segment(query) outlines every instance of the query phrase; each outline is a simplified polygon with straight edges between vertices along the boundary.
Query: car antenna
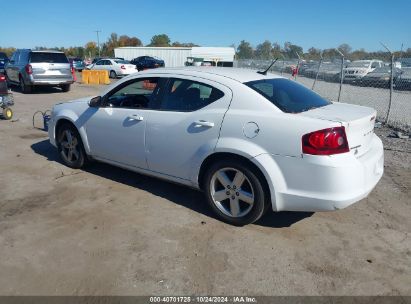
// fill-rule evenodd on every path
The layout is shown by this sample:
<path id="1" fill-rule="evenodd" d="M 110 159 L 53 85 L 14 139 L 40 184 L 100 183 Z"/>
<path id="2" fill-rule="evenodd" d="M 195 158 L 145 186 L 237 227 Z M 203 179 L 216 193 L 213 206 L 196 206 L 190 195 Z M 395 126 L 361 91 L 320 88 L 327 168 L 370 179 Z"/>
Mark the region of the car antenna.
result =
<path id="1" fill-rule="evenodd" d="M 267 73 L 276 62 L 277 62 L 278 58 L 276 58 L 265 71 L 258 71 L 256 72 L 262 75 L 267 75 Z"/>

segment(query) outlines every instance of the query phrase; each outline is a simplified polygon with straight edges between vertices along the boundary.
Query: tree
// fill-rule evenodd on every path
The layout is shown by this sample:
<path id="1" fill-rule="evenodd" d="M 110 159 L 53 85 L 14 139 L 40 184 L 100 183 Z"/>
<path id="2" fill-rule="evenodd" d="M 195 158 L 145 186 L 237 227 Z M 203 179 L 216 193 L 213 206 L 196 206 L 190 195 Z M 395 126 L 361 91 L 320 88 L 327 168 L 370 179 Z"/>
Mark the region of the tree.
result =
<path id="1" fill-rule="evenodd" d="M 321 56 L 321 50 L 317 48 L 313 47 L 312 47 L 308 49 L 307 53 L 304 54 L 304 57 L 309 60 L 319 60 Z"/>
<path id="2" fill-rule="evenodd" d="M 191 43 L 181 43 L 177 41 L 175 42 L 173 42 L 171 46 L 174 47 L 197 47 L 200 46 L 196 44 L 189 42 Z"/>
<path id="3" fill-rule="evenodd" d="M 247 42 L 244 40 L 242 40 L 239 45 L 237 49 L 237 57 L 240 59 L 249 59 L 253 57 L 253 55 L 254 51 L 249 42 Z"/>
<path id="4" fill-rule="evenodd" d="M 143 45 L 141 41 L 141 40 L 136 37 L 130 37 L 126 35 L 121 35 L 118 40 L 117 45 L 121 47 L 130 46 L 134 47 L 141 46 Z"/>
<path id="5" fill-rule="evenodd" d="M 285 55 L 289 58 L 296 58 L 298 57 L 297 54 L 301 56 L 302 53 L 303 55 L 303 48 L 300 46 L 293 44 L 290 42 L 285 42 L 284 45 L 284 49 Z"/>
<path id="6" fill-rule="evenodd" d="M 166 47 L 170 46 L 170 42 L 171 42 L 170 38 L 165 34 L 161 34 L 159 35 L 154 35 L 151 40 L 151 42 L 149 45 L 149 46 L 160 47 Z"/>
<path id="7" fill-rule="evenodd" d="M 275 58 L 280 58 L 282 57 L 282 53 L 281 46 L 276 42 L 272 44 L 272 48 L 271 53 L 272 51 L 272 57 Z"/>
<path id="8" fill-rule="evenodd" d="M 272 46 L 270 41 L 266 40 L 261 44 L 257 45 L 255 53 L 257 58 L 267 60 L 271 58 L 272 52 Z"/>
<path id="9" fill-rule="evenodd" d="M 346 56 L 347 56 L 351 53 L 352 49 L 347 43 L 344 43 L 342 44 L 337 48 Z"/>
<path id="10" fill-rule="evenodd" d="M 85 55 L 89 57 L 95 57 L 98 52 L 97 46 L 95 42 L 93 41 L 86 43 L 85 48 L 84 46 L 85 51 Z"/>

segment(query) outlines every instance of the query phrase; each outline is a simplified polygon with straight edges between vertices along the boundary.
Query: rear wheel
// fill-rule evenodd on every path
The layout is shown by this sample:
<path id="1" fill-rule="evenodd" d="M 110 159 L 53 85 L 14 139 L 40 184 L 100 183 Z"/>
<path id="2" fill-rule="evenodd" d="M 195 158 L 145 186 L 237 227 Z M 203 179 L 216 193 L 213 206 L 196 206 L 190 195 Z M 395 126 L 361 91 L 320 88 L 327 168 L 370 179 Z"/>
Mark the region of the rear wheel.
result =
<path id="1" fill-rule="evenodd" d="M 20 77 L 20 86 L 22 93 L 27 94 L 32 92 L 32 87 L 31 85 L 27 85 L 24 80 L 23 77 Z"/>
<path id="2" fill-rule="evenodd" d="M 64 84 L 66 85 L 61 85 L 61 88 L 63 92 L 67 92 L 70 91 L 71 85 L 69 84 Z"/>
<path id="3" fill-rule="evenodd" d="M 110 71 L 109 76 L 111 76 L 109 77 L 113 79 L 117 78 L 117 75 L 115 71 Z"/>
<path id="4" fill-rule="evenodd" d="M 87 158 L 80 135 L 75 127 L 68 123 L 66 123 L 60 127 L 58 132 L 57 139 L 58 150 L 63 161 L 67 166 L 76 169 L 82 168 L 86 164 Z"/>
<path id="5" fill-rule="evenodd" d="M 226 160 L 222 160 L 213 164 L 208 170 L 205 177 L 205 190 L 208 203 L 218 216 L 224 221 L 231 224 L 240 226 L 249 224 L 258 220 L 264 213 L 267 210 L 265 200 L 265 194 L 263 189 L 263 185 L 258 173 L 245 163 L 237 161 Z"/>

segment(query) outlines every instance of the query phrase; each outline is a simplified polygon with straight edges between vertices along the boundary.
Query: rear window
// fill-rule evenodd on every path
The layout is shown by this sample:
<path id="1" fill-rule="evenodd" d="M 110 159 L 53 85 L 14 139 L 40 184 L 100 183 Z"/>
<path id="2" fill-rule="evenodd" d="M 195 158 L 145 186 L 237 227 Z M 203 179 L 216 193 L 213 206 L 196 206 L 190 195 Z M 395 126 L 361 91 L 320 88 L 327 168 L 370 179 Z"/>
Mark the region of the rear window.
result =
<path id="1" fill-rule="evenodd" d="M 50 63 L 68 63 L 68 59 L 64 53 L 55 53 L 43 52 L 45 53 L 39 52 L 32 52 L 30 58 L 30 62 L 33 63 L 41 63 L 45 62 Z"/>
<path id="2" fill-rule="evenodd" d="M 267 80 L 261 80 L 244 83 L 248 86 L 259 93 L 284 112 L 289 113 L 298 113 L 325 106 L 330 104 L 332 104 L 311 90 L 293 81 L 286 79 L 269 79 Z"/>
<path id="3" fill-rule="evenodd" d="M 129 64 L 130 62 L 126 60 L 114 60 L 115 63 L 120 64 Z"/>

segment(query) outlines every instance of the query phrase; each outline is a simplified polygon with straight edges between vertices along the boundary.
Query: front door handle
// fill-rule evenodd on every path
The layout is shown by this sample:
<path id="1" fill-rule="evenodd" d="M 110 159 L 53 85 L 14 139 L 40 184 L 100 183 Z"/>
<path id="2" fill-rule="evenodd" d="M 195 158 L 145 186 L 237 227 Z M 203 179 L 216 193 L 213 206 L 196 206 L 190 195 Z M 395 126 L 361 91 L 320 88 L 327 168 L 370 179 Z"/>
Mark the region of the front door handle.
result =
<path id="1" fill-rule="evenodd" d="M 129 115 L 127 118 L 131 120 L 141 121 L 145 120 L 143 119 L 145 118 L 136 114 L 132 114 L 134 115 Z"/>
<path id="2" fill-rule="evenodd" d="M 201 120 L 197 120 L 199 121 L 195 121 L 194 123 L 196 127 L 206 127 L 210 128 L 214 127 L 214 122 L 212 122 Z"/>

